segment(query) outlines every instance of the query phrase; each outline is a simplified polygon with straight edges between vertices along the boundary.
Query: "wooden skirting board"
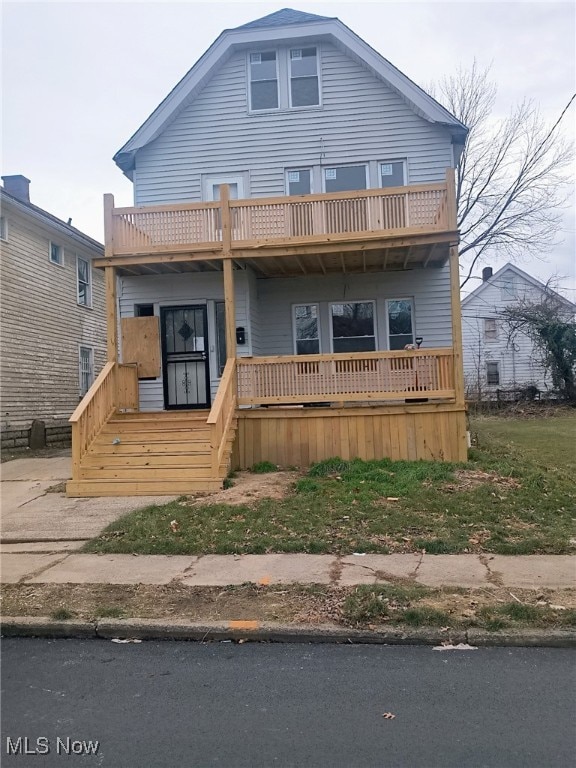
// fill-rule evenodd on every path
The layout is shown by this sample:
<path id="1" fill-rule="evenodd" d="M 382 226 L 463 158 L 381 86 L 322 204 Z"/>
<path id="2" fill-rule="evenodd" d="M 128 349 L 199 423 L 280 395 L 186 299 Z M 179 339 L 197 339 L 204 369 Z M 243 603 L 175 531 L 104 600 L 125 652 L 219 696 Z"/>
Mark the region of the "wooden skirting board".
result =
<path id="1" fill-rule="evenodd" d="M 352 408 L 264 408 L 238 411 L 238 428 L 233 455 L 233 467 L 245 469 L 260 461 L 269 461 L 284 467 L 292 466 L 305 467 L 317 461 L 335 456 L 345 459 L 376 459 L 386 457 L 396 460 L 432 459 L 458 462 L 467 461 L 466 413 L 463 408 L 454 404 L 405 405 Z"/>

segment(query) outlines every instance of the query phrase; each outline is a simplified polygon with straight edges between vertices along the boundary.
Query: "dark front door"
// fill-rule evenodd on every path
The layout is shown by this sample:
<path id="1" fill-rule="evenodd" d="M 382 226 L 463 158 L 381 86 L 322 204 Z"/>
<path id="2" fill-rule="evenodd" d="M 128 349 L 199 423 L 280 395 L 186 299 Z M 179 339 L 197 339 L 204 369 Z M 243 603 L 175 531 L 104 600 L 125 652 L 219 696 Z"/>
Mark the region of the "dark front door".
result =
<path id="1" fill-rule="evenodd" d="M 210 404 L 210 382 L 208 358 L 207 310 L 205 305 L 197 306 L 169 307 L 161 309 L 164 400 L 166 409 L 187 408 L 208 408 Z"/>

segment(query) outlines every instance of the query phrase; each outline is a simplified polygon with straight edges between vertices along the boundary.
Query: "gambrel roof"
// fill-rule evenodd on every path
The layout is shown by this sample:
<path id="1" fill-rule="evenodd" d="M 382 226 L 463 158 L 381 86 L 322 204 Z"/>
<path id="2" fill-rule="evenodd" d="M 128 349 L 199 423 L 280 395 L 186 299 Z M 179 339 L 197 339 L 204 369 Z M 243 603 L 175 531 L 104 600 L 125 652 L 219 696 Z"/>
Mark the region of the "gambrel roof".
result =
<path id="1" fill-rule="evenodd" d="M 238 50 L 244 50 L 261 43 L 290 43 L 325 39 L 334 44 L 372 73 L 394 91 L 420 116 L 431 123 L 442 125 L 451 132 L 456 158 L 465 141 L 468 130 L 459 120 L 383 57 L 337 18 L 326 17 L 284 9 L 236 28 L 223 31 L 216 40 L 120 150 L 114 156 L 115 163 L 129 176 L 134 167 L 136 152 L 155 140 L 166 128 L 197 96 L 220 67 Z"/>

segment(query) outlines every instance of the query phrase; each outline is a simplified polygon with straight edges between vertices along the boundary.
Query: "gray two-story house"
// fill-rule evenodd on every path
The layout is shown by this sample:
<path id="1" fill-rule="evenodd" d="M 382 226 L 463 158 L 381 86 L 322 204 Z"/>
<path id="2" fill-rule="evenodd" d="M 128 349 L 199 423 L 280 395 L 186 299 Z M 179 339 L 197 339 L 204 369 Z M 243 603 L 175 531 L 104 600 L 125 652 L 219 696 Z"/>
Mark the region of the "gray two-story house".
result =
<path id="1" fill-rule="evenodd" d="M 98 265 L 105 270 L 108 293 L 108 360 L 98 393 L 75 414 L 76 450 L 70 493 L 92 495 L 115 493 L 174 493 L 219 487 L 230 466 L 245 467 L 262 460 L 299 467 L 329 456 L 466 459 L 454 170 L 466 139 L 467 128 L 339 20 L 285 9 L 240 27 L 224 31 L 115 156 L 116 163 L 134 184 L 134 208 L 115 208 L 112 196 L 105 196 L 106 250 Z"/>

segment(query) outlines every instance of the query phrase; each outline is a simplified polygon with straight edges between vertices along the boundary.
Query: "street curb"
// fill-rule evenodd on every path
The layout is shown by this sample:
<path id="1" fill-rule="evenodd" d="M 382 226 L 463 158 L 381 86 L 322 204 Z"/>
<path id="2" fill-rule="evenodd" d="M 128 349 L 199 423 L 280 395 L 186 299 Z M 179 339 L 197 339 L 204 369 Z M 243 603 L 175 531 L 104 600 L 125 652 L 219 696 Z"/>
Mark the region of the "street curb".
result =
<path id="1" fill-rule="evenodd" d="M 306 625 L 287 625 L 246 621 L 209 623 L 147 619 L 107 619 L 95 623 L 75 621 L 55 621 L 47 617 L 3 617 L 0 633 L 6 637 L 34 637 L 163 640 L 267 642 L 286 643 L 309 643 L 407 645 L 448 645 L 468 644 L 475 647 L 541 647 L 576 648 L 576 630 L 528 630 L 493 633 L 478 629 L 443 631 L 433 628 L 390 628 L 378 631 L 348 629 L 332 624 Z"/>

